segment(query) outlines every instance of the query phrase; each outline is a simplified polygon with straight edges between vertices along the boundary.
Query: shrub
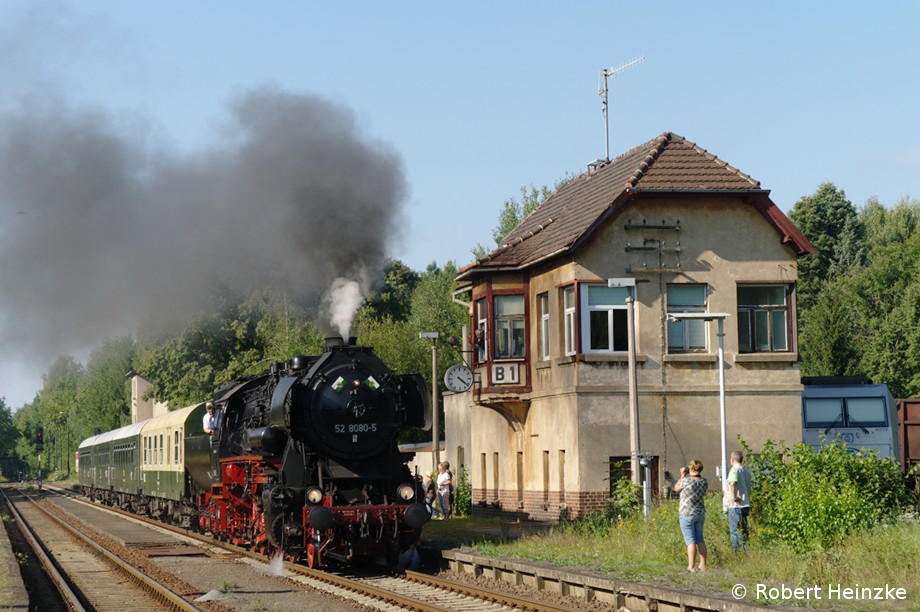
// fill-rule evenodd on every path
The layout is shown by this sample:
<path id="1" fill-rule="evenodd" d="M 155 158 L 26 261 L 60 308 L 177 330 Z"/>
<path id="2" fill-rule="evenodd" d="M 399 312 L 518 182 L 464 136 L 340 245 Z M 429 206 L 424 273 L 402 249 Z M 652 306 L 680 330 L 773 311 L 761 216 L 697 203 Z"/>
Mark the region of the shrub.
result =
<path id="1" fill-rule="evenodd" d="M 761 453 L 751 455 L 749 466 L 752 472 L 752 512 L 762 529 L 764 538 L 783 541 L 799 551 L 817 548 L 829 548 L 854 531 L 895 518 L 902 509 L 910 505 L 911 495 L 898 465 L 892 461 L 878 458 L 875 453 L 866 451 L 850 452 L 843 442 L 837 440 L 817 450 L 800 442 L 792 450 L 779 448 L 769 441 Z M 787 464 L 782 460 L 787 454 L 791 459 Z"/>
<path id="2" fill-rule="evenodd" d="M 634 516 L 640 512 L 643 506 L 642 499 L 642 487 L 627 479 L 619 479 L 613 484 L 611 492 L 611 497 L 607 500 L 606 511 L 607 516 L 618 521 Z"/>
<path id="3" fill-rule="evenodd" d="M 472 508 L 472 485 L 467 472 L 466 468 L 460 467 L 458 471 L 453 504 L 453 512 L 458 515 L 463 516 L 470 516 Z"/>
<path id="4" fill-rule="evenodd" d="M 585 513 L 580 518 L 573 520 L 565 516 L 560 516 L 560 525 L 571 530 L 578 535 L 588 537 L 607 537 L 615 527 L 639 515 L 642 508 L 641 487 L 632 483 L 630 479 L 618 479 L 612 486 L 611 496 L 603 509 Z"/>

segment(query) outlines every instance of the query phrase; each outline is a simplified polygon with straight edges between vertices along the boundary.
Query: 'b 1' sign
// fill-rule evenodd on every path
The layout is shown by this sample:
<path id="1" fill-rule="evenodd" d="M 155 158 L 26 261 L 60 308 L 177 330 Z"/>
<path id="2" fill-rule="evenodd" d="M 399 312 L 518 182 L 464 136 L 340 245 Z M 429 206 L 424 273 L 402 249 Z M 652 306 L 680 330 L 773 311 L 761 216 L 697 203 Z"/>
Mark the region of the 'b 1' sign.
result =
<path id="1" fill-rule="evenodd" d="M 520 381 L 519 373 L 520 369 L 520 363 L 498 363 L 492 365 L 492 384 L 498 385 L 503 384 L 518 384 Z"/>

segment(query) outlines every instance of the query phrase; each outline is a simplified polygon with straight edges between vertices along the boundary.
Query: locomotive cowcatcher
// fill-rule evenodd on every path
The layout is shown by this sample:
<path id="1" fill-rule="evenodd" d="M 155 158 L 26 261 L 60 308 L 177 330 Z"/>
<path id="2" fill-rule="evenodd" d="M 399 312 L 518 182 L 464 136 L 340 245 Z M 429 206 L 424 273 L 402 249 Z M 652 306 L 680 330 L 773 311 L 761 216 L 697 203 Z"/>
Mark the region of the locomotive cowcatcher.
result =
<path id="1" fill-rule="evenodd" d="M 267 554 L 282 554 L 290 561 L 304 560 L 313 568 L 331 559 L 347 562 L 365 559 L 394 564 L 398 555 L 418 540 L 421 528 L 430 518 L 421 498 L 418 481 L 405 464 L 397 446 L 397 435 L 408 426 L 430 429 L 431 408 L 425 383 L 419 375 L 396 375 L 383 364 L 370 348 L 330 339 L 322 355 L 297 357 L 260 375 L 237 380 L 223 387 L 214 398 L 220 422 L 213 435 L 187 438 L 186 469 L 198 488 L 198 527 L 220 539 L 247 546 Z"/>

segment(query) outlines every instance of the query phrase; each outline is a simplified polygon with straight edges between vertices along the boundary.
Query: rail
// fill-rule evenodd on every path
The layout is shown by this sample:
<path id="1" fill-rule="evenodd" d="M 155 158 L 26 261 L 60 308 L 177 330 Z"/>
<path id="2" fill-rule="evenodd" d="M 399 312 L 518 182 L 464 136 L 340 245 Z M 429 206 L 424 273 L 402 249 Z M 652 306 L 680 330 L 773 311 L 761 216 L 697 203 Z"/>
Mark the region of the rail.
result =
<path id="1" fill-rule="evenodd" d="M 0 493 L 9 511 L 16 523 L 21 533 L 29 545 L 46 574 L 55 586 L 55 587 L 69 609 L 81 611 L 85 610 L 82 602 L 75 592 L 71 589 L 66 579 L 33 532 L 25 520 L 4 491 L 0 488 Z"/>
<path id="2" fill-rule="evenodd" d="M 198 611 L 199 609 L 171 590 L 145 574 L 117 555 L 97 543 L 81 530 L 68 523 L 36 502 L 31 496 L 22 493 L 25 498 L 43 513 L 66 531 L 83 545 L 94 551 L 98 555 L 104 558 L 118 570 L 131 579 L 142 589 L 149 593 L 172 609 L 183 611 Z M 45 566 L 44 559 L 41 564 L 47 568 L 56 566 L 52 559 L 46 554 L 44 548 L 32 532 L 28 525 L 15 508 L 4 492 L 4 496 L 10 509 L 17 514 L 17 521 L 30 543 L 34 542 L 38 547 L 33 547 L 37 554 L 41 549 L 42 555 L 49 565 Z M 62 591 L 62 596 L 69 601 L 79 601 L 79 599 L 68 586 L 69 595 Z M 55 573 L 66 586 L 66 581 L 56 568 Z M 57 585 L 58 578 L 52 578 Z M 81 604 L 76 609 L 84 609 Z"/>

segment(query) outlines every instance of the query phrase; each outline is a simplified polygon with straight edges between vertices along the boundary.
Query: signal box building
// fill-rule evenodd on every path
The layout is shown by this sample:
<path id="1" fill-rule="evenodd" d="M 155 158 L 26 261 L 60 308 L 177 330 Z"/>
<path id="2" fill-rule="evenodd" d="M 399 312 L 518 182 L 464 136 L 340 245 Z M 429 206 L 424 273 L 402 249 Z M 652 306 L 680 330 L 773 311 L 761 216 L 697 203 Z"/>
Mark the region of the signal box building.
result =
<path id="1" fill-rule="evenodd" d="M 713 488 L 720 487 L 715 469 L 721 462 L 718 322 L 679 316 L 684 313 L 724 313 L 724 380 L 728 453 L 738 448 L 738 435 L 756 450 L 769 438 L 794 443 L 801 439 L 801 394 L 796 331 L 797 259 L 816 250 L 768 196 L 760 183 L 679 135 L 666 133 L 564 184 L 505 238 L 503 246 L 460 271 L 458 295 L 467 295 L 471 310 L 470 359 L 475 381 L 470 391 L 445 396 L 447 453 L 455 469 L 463 467 L 472 482 L 473 513 L 514 512 L 535 519 L 573 518 L 604 505 L 617 478 L 630 477 L 640 455 L 649 466 L 649 486 L 656 496 L 664 493 L 681 466 L 698 457 Z M 644 468 L 635 477 L 644 480 Z"/>

